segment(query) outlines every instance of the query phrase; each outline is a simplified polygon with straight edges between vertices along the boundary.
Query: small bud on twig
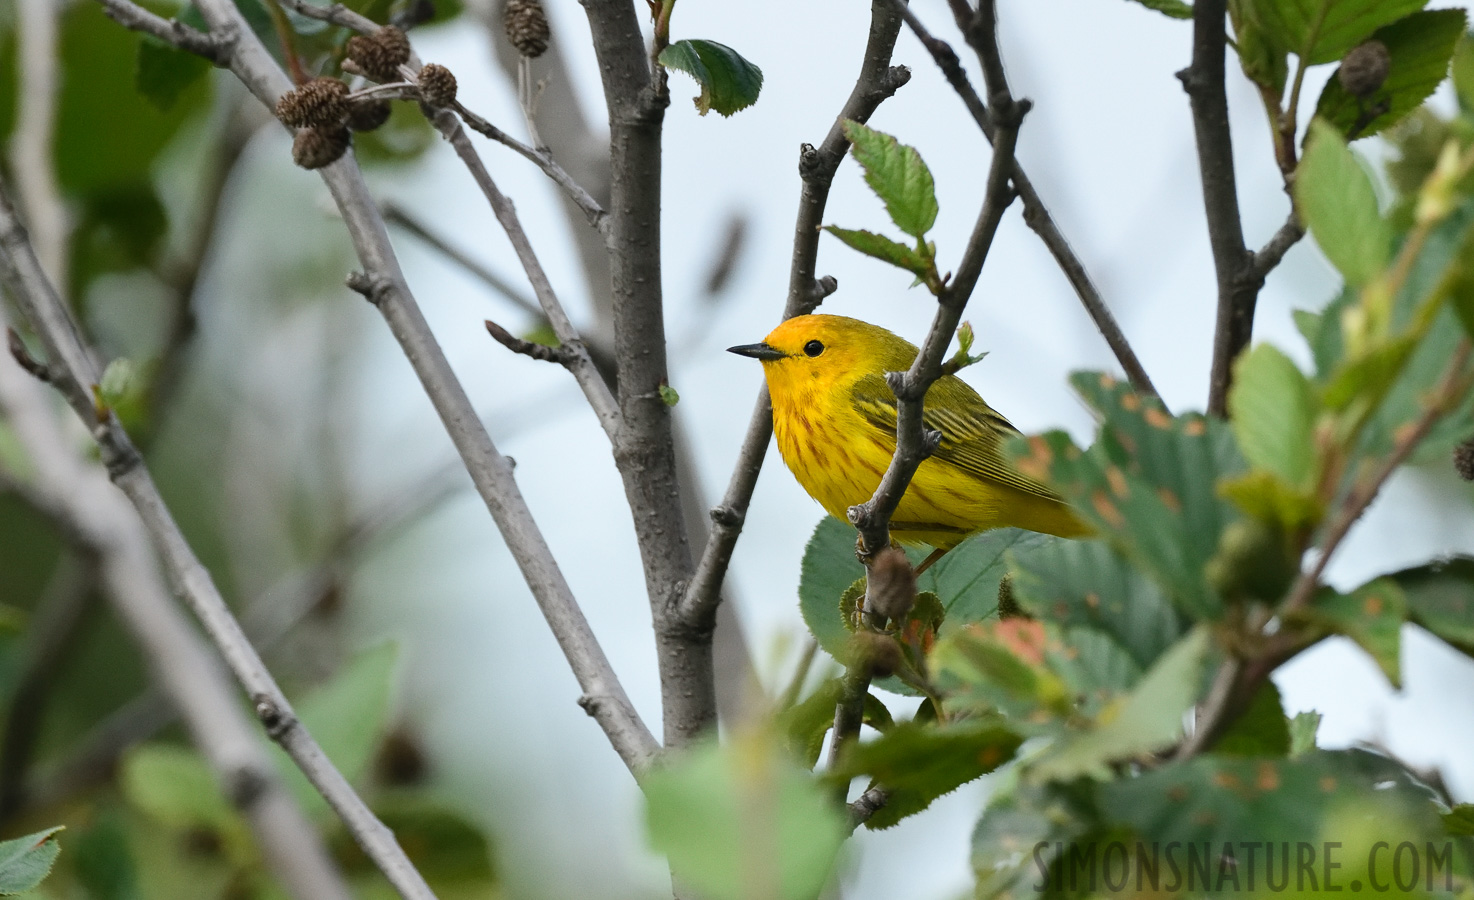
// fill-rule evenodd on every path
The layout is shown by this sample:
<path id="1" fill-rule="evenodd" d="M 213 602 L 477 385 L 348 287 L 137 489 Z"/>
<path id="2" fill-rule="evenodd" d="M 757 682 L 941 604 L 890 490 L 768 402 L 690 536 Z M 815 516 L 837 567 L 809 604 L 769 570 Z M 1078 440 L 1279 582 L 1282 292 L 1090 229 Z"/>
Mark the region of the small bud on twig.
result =
<path id="1" fill-rule="evenodd" d="M 1371 39 L 1348 51 L 1336 73 L 1338 81 L 1351 95 L 1364 99 L 1370 96 L 1383 86 L 1389 72 L 1391 59 L 1387 46 L 1379 40 Z"/>
<path id="2" fill-rule="evenodd" d="M 914 604 L 917 591 L 916 578 L 908 558 L 902 550 L 894 547 L 888 547 L 875 554 L 867 573 L 866 608 L 875 614 L 896 621 L 904 619 Z"/>
<path id="3" fill-rule="evenodd" d="M 550 37 L 550 27 L 545 13 L 539 0 L 508 0 L 504 9 L 504 27 L 509 41 L 523 57 L 536 58 L 546 51 Z"/>

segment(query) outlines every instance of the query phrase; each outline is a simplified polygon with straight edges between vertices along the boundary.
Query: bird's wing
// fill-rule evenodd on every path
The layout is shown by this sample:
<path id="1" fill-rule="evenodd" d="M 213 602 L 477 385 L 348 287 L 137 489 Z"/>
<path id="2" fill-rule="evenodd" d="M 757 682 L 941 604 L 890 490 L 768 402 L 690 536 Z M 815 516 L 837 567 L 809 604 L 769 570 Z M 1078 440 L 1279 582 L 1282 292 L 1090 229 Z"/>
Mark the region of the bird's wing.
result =
<path id="1" fill-rule="evenodd" d="M 1058 499 L 1058 495 L 1043 485 L 1018 473 L 1004 462 L 998 446 L 1002 440 L 1020 432 L 992 408 L 964 382 L 951 375 L 938 380 L 929 391 L 923 414 L 924 426 L 942 433 L 941 441 L 932 458 L 945 462 L 976 477 L 1050 499 Z M 858 380 L 851 392 L 851 405 L 868 424 L 887 435 L 893 447 L 897 423 L 896 399 L 882 376 L 872 373 Z"/>

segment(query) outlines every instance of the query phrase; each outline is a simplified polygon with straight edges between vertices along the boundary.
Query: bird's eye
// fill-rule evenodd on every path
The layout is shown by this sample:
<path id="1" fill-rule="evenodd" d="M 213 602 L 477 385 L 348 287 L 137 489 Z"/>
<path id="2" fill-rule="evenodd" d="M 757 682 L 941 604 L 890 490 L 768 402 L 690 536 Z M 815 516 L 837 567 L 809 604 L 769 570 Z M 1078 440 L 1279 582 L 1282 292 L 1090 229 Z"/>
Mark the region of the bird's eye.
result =
<path id="1" fill-rule="evenodd" d="M 804 345 L 804 351 L 807 356 L 812 357 L 816 357 L 823 353 L 824 349 L 823 343 L 817 340 L 811 340 Z"/>

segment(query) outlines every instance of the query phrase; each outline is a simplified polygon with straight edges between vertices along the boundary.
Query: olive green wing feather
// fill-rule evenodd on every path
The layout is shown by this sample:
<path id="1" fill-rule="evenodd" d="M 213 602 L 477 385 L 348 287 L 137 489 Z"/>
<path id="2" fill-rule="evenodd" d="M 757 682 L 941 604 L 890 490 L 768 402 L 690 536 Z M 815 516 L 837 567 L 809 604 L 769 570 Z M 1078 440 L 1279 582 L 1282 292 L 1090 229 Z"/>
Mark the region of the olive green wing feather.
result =
<path id="1" fill-rule="evenodd" d="M 923 413 L 924 426 L 942 433 L 941 441 L 932 458 L 949 464 L 976 477 L 1050 499 L 1058 499 L 1058 495 L 1043 485 L 1018 473 L 1004 462 L 1000 450 L 1001 441 L 1020 433 L 1005 418 L 988 406 L 970 386 L 952 375 L 937 380 L 929 391 Z M 868 424 L 888 437 L 887 444 L 893 447 L 897 421 L 896 399 L 882 376 L 871 374 L 858 380 L 850 395 L 852 406 Z"/>

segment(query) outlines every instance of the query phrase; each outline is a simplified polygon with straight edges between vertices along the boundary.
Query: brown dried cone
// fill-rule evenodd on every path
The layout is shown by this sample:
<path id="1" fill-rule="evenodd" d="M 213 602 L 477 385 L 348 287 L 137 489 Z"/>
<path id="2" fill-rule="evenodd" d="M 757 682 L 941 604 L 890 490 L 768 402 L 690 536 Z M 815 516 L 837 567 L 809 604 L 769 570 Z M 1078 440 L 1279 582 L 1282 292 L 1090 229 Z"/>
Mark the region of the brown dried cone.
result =
<path id="1" fill-rule="evenodd" d="M 550 37 L 550 28 L 545 12 L 539 0 L 507 0 L 504 10 L 504 25 L 508 39 L 521 55 L 535 59 L 546 51 Z"/>
<path id="2" fill-rule="evenodd" d="M 347 120 L 347 125 L 350 130 L 358 132 L 372 131 L 382 126 L 389 118 L 391 114 L 391 106 L 387 100 L 377 99 L 373 99 L 353 103 Z"/>
<path id="3" fill-rule="evenodd" d="M 428 104 L 434 107 L 447 107 L 453 105 L 456 99 L 457 85 L 455 77 L 450 70 L 442 66 L 431 63 L 423 66 L 418 75 L 418 80 L 421 97 Z"/>
<path id="4" fill-rule="evenodd" d="M 1460 477 L 1467 481 L 1474 481 L 1474 438 L 1470 438 L 1456 446 L 1453 452 L 1454 467 Z"/>
<path id="5" fill-rule="evenodd" d="M 317 77 L 294 89 L 283 94 L 276 103 L 276 115 L 287 125 L 298 128 L 315 127 L 332 127 L 340 125 L 349 112 L 348 94 L 349 89 L 347 84 L 335 78 Z"/>
<path id="6" fill-rule="evenodd" d="M 1388 49 L 1384 43 L 1372 38 L 1347 52 L 1337 72 L 1337 78 L 1348 93 L 1359 98 L 1367 98 L 1381 88 L 1388 75 L 1391 61 Z"/>
<path id="7" fill-rule="evenodd" d="M 305 169 L 317 169 L 331 164 L 341 157 L 349 145 L 351 139 L 349 129 L 341 127 L 327 129 L 305 128 L 298 131 L 293 144 L 293 159 L 296 164 Z"/>
<path id="8" fill-rule="evenodd" d="M 393 26 L 383 26 L 372 35 L 358 35 L 350 38 L 346 46 L 347 57 L 366 75 L 379 82 L 390 82 L 399 80 L 399 66 L 406 64 L 410 57 L 410 44 L 403 31 Z"/>
<path id="9" fill-rule="evenodd" d="M 914 604 L 916 596 L 916 578 L 906 554 L 896 547 L 888 547 L 875 555 L 867 572 L 866 605 L 873 613 L 898 622 L 904 619 Z"/>
<path id="10" fill-rule="evenodd" d="M 850 666 L 861 667 L 868 676 L 882 678 L 892 675 L 904 665 L 904 657 L 900 644 L 891 636 L 861 629 L 851 636 L 849 647 Z"/>

